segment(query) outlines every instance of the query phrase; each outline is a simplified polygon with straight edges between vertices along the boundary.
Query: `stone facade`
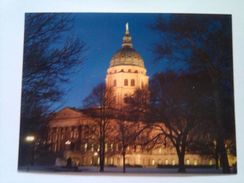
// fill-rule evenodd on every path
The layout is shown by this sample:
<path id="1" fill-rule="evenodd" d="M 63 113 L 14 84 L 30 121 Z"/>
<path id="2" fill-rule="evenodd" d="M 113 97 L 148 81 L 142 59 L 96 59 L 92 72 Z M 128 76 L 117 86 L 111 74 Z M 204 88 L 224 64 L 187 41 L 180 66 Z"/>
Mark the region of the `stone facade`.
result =
<path id="1" fill-rule="evenodd" d="M 49 150 L 56 153 L 63 153 L 65 158 L 71 157 L 74 162 L 78 165 L 84 165 L 89 166 L 98 165 L 99 161 L 98 129 L 96 123 L 96 121 L 87 115 L 85 111 L 68 108 L 64 108 L 53 116 L 49 123 L 49 128 L 48 141 L 51 145 Z M 135 144 L 126 148 L 126 154 L 125 163 L 132 166 L 155 167 L 158 165 L 178 165 L 178 158 L 174 148 L 166 148 L 162 145 L 157 145 L 151 149 L 147 149 L 139 145 Z M 109 122 L 111 130 L 105 144 L 105 165 L 122 166 L 121 144 L 115 142 L 113 137 L 117 133 L 113 133 L 120 127 L 118 126 L 119 120 L 114 119 Z M 211 165 L 215 163 L 213 159 L 206 158 L 193 154 L 186 154 L 185 159 L 185 163 L 189 165 Z"/>

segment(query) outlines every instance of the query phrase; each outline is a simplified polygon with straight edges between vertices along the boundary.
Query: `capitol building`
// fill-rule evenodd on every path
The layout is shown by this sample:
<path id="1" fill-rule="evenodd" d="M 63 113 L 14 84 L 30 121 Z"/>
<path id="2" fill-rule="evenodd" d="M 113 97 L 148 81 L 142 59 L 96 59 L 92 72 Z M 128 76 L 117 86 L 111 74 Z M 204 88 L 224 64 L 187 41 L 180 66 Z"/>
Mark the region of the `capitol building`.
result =
<path id="1" fill-rule="evenodd" d="M 67 158 L 71 158 L 73 163 L 79 166 L 95 166 L 99 164 L 99 151 L 100 149 L 98 140 L 99 130 L 95 119 L 87 113 L 87 109 L 78 109 L 66 107 L 55 113 L 51 118 L 48 124 L 48 141 L 50 144 L 50 151 L 58 154 L 57 156 L 67 159 Z M 113 90 L 116 109 L 120 109 L 127 104 L 125 104 L 125 98 L 132 95 L 135 91 L 137 89 L 147 88 L 149 84 L 149 79 L 145 65 L 142 57 L 135 49 L 132 44 L 132 38 L 129 32 L 129 27 L 126 23 L 126 28 L 122 43 L 122 47 L 112 56 L 105 80 L 106 87 L 114 89 Z M 164 146 L 163 144 L 156 145 L 151 148 L 142 147 L 142 145 L 138 143 L 130 144 L 126 149 L 125 164 L 129 166 L 154 167 L 161 165 L 173 166 L 178 164 L 178 157 L 174 148 Z M 123 164 L 123 158 L 121 154 L 121 146 L 120 142 L 116 141 L 115 135 L 119 129 L 119 121 L 121 120 L 115 117 L 110 120 L 108 124 L 110 126 L 107 137 L 105 140 L 105 166 L 114 166 L 121 167 Z M 185 164 L 194 166 L 199 165 L 212 165 L 216 162 L 212 159 L 195 154 L 185 154 Z M 140 121 L 133 125 L 138 129 L 145 127 L 144 121 Z M 151 133 L 157 133 L 156 127 Z"/>

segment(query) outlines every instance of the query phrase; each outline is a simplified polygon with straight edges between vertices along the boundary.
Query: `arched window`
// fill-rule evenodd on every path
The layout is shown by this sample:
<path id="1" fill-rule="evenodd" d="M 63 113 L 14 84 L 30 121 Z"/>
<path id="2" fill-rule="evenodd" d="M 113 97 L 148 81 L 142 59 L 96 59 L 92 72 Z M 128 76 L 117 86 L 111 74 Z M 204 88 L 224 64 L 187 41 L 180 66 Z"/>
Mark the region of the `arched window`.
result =
<path id="1" fill-rule="evenodd" d="M 138 73 L 138 70 L 136 70 L 135 73 Z"/>
<path id="2" fill-rule="evenodd" d="M 120 72 L 124 72 L 124 70 L 122 68 Z"/>
<path id="3" fill-rule="evenodd" d="M 128 79 L 125 79 L 124 82 L 124 86 L 128 86 Z"/>
<path id="4" fill-rule="evenodd" d="M 113 81 L 113 86 L 116 86 L 117 82 L 116 84 L 116 80 Z"/>
<path id="5" fill-rule="evenodd" d="M 131 86 L 135 86 L 135 80 L 133 78 L 131 81 Z"/>

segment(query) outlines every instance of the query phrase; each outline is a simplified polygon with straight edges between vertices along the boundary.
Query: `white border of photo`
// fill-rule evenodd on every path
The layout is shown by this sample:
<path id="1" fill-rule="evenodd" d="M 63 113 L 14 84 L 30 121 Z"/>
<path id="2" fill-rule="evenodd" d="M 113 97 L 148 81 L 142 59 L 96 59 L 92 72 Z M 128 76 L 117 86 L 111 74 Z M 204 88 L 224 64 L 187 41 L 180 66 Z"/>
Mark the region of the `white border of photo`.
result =
<path id="1" fill-rule="evenodd" d="M 204 0 L 200 1 L 192 0 L 155 0 L 151 1 L 147 0 L 81 0 L 44 0 L 40 1 L 34 0 L 30 1 L 26 0 L 0 0 L 0 183 L 31 183 L 56 182 L 63 183 L 70 182 L 74 183 L 87 182 L 111 182 L 115 183 L 134 182 L 186 182 L 190 183 L 201 182 L 242 182 L 244 179 L 244 145 L 244 133 L 242 132 L 244 117 L 244 50 L 244 16 L 243 12 L 244 0 Z M 60 173 L 28 173 L 18 172 L 17 168 L 18 162 L 18 151 L 20 116 L 21 81 L 22 73 L 23 45 L 24 27 L 24 12 L 113 12 L 174 13 L 194 13 L 225 14 L 232 14 L 233 32 L 233 48 L 235 96 L 235 103 L 237 146 L 238 175 L 192 175 L 178 175 L 174 174 L 166 175 L 145 175 L 141 176 L 133 175 L 118 175 L 114 176 L 106 174 L 97 176 L 91 175 Z"/>

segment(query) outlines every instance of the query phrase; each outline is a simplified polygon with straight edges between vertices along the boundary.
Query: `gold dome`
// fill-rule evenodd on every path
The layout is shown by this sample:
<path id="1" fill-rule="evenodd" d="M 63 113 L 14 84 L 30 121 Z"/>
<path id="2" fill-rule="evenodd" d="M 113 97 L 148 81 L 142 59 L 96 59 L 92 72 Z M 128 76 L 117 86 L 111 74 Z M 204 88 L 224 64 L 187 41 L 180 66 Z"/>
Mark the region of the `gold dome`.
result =
<path id="1" fill-rule="evenodd" d="M 123 38 L 122 48 L 115 53 L 112 58 L 110 62 L 110 67 L 118 66 L 123 65 L 129 65 L 143 67 L 144 69 L 144 62 L 139 53 L 137 53 L 135 49 L 132 47 L 131 36 L 129 35 L 129 31 L 128 22 L 126 25 L 126 30 L 125 35 Z"/>
<path id="2" fill-rule="evenodd" d="M 144 68 L 144 62 L 139 53 L 136 52 L 135 49 L 134 49 L 130 47 L 123 47 L 115 53 L 110 62 L 110 67 L 112 67 L 122 65 L 130 65 L 142 67 Z"/>

